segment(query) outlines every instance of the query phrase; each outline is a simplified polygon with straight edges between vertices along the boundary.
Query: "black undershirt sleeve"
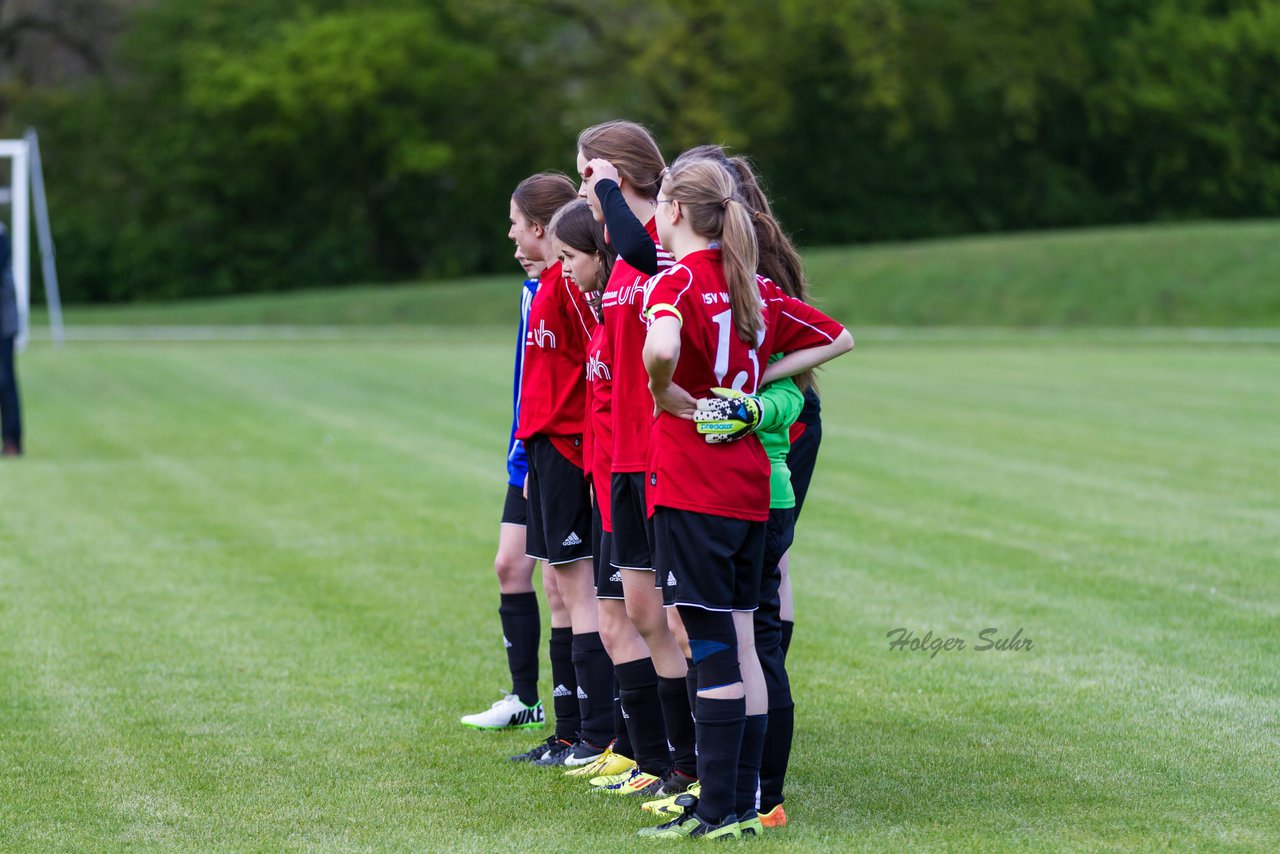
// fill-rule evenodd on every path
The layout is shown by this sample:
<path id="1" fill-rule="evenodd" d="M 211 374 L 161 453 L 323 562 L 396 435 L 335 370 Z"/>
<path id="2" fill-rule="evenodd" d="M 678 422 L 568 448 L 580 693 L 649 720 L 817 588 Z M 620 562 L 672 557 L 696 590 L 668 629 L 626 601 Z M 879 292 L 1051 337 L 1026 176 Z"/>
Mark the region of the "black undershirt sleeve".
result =
<path id="1" fill-rule="evenodd" d="M 622 259 L 644 274 L 651 276 L 658 274 L 657 247 L 645 227 L 630 209 L 617 183 L 603 178 L 594 187 L 601 205 L 610 241 Z"/>

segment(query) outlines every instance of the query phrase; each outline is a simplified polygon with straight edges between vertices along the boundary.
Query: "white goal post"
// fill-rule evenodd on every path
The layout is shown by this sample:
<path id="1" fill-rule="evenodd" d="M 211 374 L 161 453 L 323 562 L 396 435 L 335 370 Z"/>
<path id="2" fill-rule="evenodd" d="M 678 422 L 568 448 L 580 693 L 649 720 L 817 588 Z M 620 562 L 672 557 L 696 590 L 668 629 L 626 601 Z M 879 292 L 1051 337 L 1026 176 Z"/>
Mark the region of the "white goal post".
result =
<path id="1" fill-rule="evenodd" d="M 60 298 L 56 274 L 54 250 L 49 222 L 37 136 L 34 130 L 28 129 L 21 140 L 0 140 L 0 158 L 9 158 L 11 177 L 8 202 L 11 208 L 11 263 L 18 304 L 19 328 L 17 343 L 19 348 L 25 347 L 29 329 L 28 322 L 31 290 L 30 265 L 30 228 L 31 212 L 34 205 L 42 260 L 42 278 L 50 316 L 51 334 L 55 343 L 60 345 L 63 340 Z"/>

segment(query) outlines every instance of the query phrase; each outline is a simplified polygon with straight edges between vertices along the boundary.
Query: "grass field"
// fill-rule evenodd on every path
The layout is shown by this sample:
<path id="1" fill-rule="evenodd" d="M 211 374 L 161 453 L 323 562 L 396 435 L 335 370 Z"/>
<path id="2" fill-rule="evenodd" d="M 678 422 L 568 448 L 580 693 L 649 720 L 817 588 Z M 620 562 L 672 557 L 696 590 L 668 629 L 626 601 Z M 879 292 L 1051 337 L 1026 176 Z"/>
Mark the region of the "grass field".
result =
<path id="1" fill-rule="evenodd" d="M 492 701 L 506 682 L 491 561 L 501 504 L 510 332 L 433 330 L 384 340 L 200 343 L 79 343 L 60 351 L 38 345 L 21 360 L 28 419 L 28 457 L 0 463 L 0 848 L 11 851 L 407 850 L 638 851 L 632 833 L 646 822 L 634 804 L 595 798 L 557 774 L 502 763 L 531 737 L 463 731 L 455 719 Z M 825 443 L 794 558 L 799 618 L 791 662 L 799 705 L 787 828 L 753 845 L 757 850 L 1275 850 L 1280 847 L 1280 632 L 1280 394 L 1280 349 L 1260 346 L 1122 345 L 1043 337 L 990 344 L 867 344 L 825 374 Z M 968 649 L 929 655 L 888 648 L 895 627 L 966 639 Z M 975 651 L 983 628 L 1033 639 L 1030 651 Z"/>
<path id="2" fill-rule="evenodd" d="M 817 298 L 827 313 L 859 328 L 886 326 L 1128 327 L 1133 326 L 1280 327 L 1280 221 L 1270 221 L 1149 226 L 998 235 L 852 247 L 811 248 L 804 253 Z M 518 273 L 512 261 L 511 275 L 440 282 L 139 305 L 68 308 L 67 319 L 72 324 L 333 324 L 342 325 L 431 324 L 510 324 L 512 285 Z"/>

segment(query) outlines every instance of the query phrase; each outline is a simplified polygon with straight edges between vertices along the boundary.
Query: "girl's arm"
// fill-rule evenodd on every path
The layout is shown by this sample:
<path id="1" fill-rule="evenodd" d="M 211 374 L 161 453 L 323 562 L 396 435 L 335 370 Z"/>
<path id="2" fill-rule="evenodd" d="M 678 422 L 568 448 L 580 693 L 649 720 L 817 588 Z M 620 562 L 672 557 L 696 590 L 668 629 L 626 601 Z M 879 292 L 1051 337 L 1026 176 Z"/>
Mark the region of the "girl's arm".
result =
<path id="1" fill-rule="evenodd" d="M 617 170 L 607 161 L 599 158 L 591 160 L 588 164 L 590 186 L 588 192 L 594 191 L 600 203 L 610 242 L 626 262 L 646 275 L 652 276 L 658 272 L 657 249 L 645 226 L 630 209 L 620 189 Z"/>
<path id="2" fill-rule="evenodd" d="M 846 328 L 836 338 L 832 343 L 815 347 L 789 352 L 780 359 L 768 365 L 760 380 L 762 385 L 815 368 L 853 349 L 855 340 Z"/>
<path id="3" fill-rule="evenodd" d="M 665 315 L 653 320 L 648 330 L 643 351 L 644 363 L 650 377 L 649 387 L 654 398 L 657 410 L 666 411 L 678 417 L 692 420 L 697 403 L 688 392 L 673 383 L 672 379 L 680 354 L 680 322 L 675 316 Z"/>

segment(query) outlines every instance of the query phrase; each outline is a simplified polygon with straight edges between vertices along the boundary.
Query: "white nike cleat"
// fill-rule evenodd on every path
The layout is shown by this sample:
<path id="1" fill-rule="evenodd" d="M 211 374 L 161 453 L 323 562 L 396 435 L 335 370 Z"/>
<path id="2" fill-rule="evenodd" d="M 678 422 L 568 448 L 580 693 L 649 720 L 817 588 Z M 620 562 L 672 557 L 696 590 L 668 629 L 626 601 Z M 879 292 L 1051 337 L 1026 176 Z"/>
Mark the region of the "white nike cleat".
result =
<path id="1" fill-rule="evenodd" d="M 474 728 L 488 730 L 538 728 L 545 725 L 545 714 L 540 700 L 531 706 L 524 705 L 516 694 L 504 693 L 503 698 L 495 702 L 488 710 L 459 718 L 462 724 Z"/>

